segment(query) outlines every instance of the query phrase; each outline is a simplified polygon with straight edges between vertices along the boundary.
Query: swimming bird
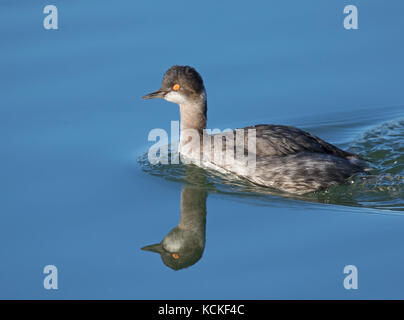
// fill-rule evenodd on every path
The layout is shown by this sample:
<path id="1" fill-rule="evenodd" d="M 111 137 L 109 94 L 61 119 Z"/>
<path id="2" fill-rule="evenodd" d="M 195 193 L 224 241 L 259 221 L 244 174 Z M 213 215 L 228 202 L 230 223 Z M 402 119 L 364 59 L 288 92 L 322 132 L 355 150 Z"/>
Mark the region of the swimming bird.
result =
<path id="1" fill-rule="evenodd" d="M 207 96 L 203 80 L 199 73 L 192 67 L 175 65 L 168 69 L 163 76 L 161 88 L 141 98 L 146 99 L 161 98 L 179 105 L 180 113 L 180 132 L 179 153 L 186 159 L 192 160 L 199 165 L 234 174 L 258 185 L 272 188 L 285 192 L 299 195 L 325 189 L 333 185 L 340 184 L 353 175 L 368 170 L 367 162 L 357 155 L 343 150 L 327 142 L 312 134 L 292 126 L 269 124 L 261 124 L 234 130 L 235 131 L 216 134 L 207 134 L 206 128 L 207 122 Z M 254 170 L 249 170 L 247 162 L 241 157 L 235 157 L 223 162 L 223 154 L 229 149 L 241 147 L 243 155 L 249 152 L 254 156 Z M 214 149 L 216 138 L 224 141 L 223 146 Z M 202 145 L 201 141 L 211 141 L 208 148 Z M 253 148 L 247 147 L 249 140 L 254 143 Z M 241 131 L 243 139 L 235 138 Z M 255 132 L 252 138 L 247 134 L 251 131 Z"/>

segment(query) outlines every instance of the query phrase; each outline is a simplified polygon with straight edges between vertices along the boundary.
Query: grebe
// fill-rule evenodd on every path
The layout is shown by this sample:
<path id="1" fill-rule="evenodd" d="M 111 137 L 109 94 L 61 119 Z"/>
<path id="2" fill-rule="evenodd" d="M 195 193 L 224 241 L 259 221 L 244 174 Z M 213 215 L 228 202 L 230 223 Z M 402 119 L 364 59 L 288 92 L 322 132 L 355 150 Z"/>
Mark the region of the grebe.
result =
<path id="1" fill-rule="evenodd" d="M 162 98 L 170 102 L 178 104 L 180 108 L 181 130 L 179 148 L 179 153 L 190 159 L 201 159 L 201 155 L 206 160 L 200 165 L 231 173 L 244 178 L 258 185 L 269 187 L 293 194 L 303 194 L 324 189 L 343 182 L 354 174 L 368 170 L 367 162 L 357 155 L 340 149 L 309 133 L 295 127 L 280 125 L 262 124 L 234 130 L 234 134 L 243 131 L 254 130 L 255 139 L 254 152 L 255 159 L 254 170 L 246 170 L 246 164 L 237 160 L 226 162 L 215 160 L 217 153 L 225 153 L 224 148 L 206 150 L 202 148 L 200 140 L 190 138 L 190 131 L 197 132 L 201 137 L 213 139 L 216 135 L 206 135 L 207 113 L 207 96 L 202 78 L 196 70 L 189 66 L 181 66 L 175 65 L 168 69 L 164 75 L 160 89 L 141 98 L 145 99 Z M 241 141 L 234 141 L 232 147 L 238 145 Z M 218 134 L 224 138 L 230 133 L 225 133 Z M 242 142 L 247 144 L 247 137 Z"/>

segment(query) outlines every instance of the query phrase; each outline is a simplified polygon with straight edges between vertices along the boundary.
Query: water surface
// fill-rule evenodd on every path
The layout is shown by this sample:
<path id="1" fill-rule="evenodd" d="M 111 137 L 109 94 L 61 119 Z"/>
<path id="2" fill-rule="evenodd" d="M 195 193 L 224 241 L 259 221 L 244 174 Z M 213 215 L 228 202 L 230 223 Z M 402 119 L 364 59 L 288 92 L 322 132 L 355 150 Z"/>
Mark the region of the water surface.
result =
<path id="1" fill-rule="evenodd" d="M 344 1 L 220 2 L 168 1 L 148 2 L 90 0 L 86 1 L 52 1 L 59 9 L 59 31 L 45 31 L 42 26 L 44 0 L 3 0 L 0 5 L 0 152 L 0 298 L 58 299 L 63 298 L 163 298 L 241 298 L 256 299 L 279 298 L 404 298 L 403 134 L 404 93 L 402 89 L 404 70 L 402 2 L 391 0 L 381 14 L 379 1 L 355 1 L 360 15 L 359 30 L 347 31 L 342 28 Z M 208 127 L 224 129 L 263 123 L 275 123 L 299 126 L 342 148 L 349 149 L 369 158 L 375 167 L 369 175 L 356 177 L 341 186 L 300 198 L 270 193 L 258 187 L 207 172 L 188 175 L 185 166 L 154 167 L 143 160 L 151 142 L 146 141 L 149 131 L 155 128 L 170 129 L 170 121 L 179 119 L 177 106 L 164 101 L 141 101 L 141 96 L 159 87 L 163 72 L 173 64 L 191 64 L 203 75 L 208 93 Z M 189 267 L 175 271 L 163 264 L 158 255 L 140 250 L 144 246 L 159 242 L 180 220 L 180 195 L 185 191 L 193 199 L 203 202 L 206 193 L 206 216 L 200 220 L 205 241 L 200 259 Z M 57 265 L 59 273 L 59 290 L 48 291 L 43 288 L 43 267 L 49 264 Z M 348 291 L 343 288 L 343 267 L 350 263 L 359 269 L 359 289 Z"/>

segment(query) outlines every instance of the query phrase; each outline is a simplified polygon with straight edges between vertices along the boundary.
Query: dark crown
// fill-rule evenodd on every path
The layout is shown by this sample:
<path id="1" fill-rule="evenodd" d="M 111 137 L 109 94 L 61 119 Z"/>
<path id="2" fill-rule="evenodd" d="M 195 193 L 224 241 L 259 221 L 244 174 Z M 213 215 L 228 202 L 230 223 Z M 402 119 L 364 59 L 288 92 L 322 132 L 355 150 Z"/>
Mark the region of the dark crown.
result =
<path id="1" fill-rule="evenodd" d="M 195 69 L 189 66 L 181 66 L 175 65 L 168 69 L 165 73 L 162 82 L 162 88 L 165 89 L 172 88 L 173 85 L 178 84 L 186 90 L 188 90 L 194 93 L 199 94 L 203 91 L 204 87 L 203 81 L 201 76 Z"/>

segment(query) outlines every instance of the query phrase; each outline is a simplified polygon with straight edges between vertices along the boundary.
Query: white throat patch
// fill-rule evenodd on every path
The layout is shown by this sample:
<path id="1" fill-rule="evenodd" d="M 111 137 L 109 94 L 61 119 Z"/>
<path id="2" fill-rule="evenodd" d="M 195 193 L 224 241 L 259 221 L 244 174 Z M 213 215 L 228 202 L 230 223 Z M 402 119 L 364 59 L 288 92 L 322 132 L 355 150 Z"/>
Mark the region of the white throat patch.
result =
<path id="1" fill-rule="evenodd" d="M 172 102 L 178 104 L 182 104 L 186 103 L 186 100 L 183 95 L 182 96 L 179 92 L 171 91 L 165 95 L 164 99 L 170 102 Z"/>

